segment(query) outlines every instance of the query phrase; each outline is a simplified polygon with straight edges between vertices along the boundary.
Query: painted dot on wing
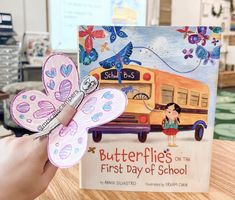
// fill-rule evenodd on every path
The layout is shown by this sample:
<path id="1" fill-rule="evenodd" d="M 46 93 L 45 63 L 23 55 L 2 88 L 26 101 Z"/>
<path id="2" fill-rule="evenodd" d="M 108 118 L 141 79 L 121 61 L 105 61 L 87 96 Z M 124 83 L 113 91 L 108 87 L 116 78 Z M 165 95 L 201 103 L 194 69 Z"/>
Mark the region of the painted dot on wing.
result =
<path id="1" fill-rule="evenodd" d="M 55 155 L 58 154 L 58 149 L 55 149 L 54 152 Z"/>
<path id="2" fill-rule="evenodd" d="M 26 120 L 28 123 L 32 123 L 32 119 L 28 119 Z"/>
<path id="3" fill-rule="evenodd" d="M 24 99 L 27 99 L 27 96 L 26 95 L 22 95 L 23 100 Z"/>
<path id="4" fill-rule="evenodd" d="M 104 93 L 102 97 L 103 98 L 108 99 L 112 99 L 114 97 L 113 93 L 112 95 L 110 91 L 108 91 Z"/>
<path id="5" fill-rule="evenodd" d="M 20 103 L 16 106 L 16 110 L 21 113 L 27 113 L 30 109 L 30 105 L 26 102 L 22 102 Z"/>
<path id="6" fill-rule="evenodd" d="M 24 115 L 22 114 L 20 114 L 19 117 L 20 119 L 24 119 Z"/>
<path id="7" fill-rule="evenodd" d="M 66 145 L 60 150 L 59 155 L 60 159 L 64 160 L 65 159 L 66 159 L 71 155 L 73 148 L 71 144 L 68 144 Z"/>
<path id="8" fill-rule="evenodd" d="M 81 138 L 80 136 L 78 139 L 78 144 L 82 144 L 83 140 L 82 136 Z"/>
<path id="9" fill-rule="evenodd" d="M 37 98 L 35 97 L 37 96 L 33 95 L 31 97 L 30 95 L 30 100 L 33 101 Z"/>
<path id="10" fill-rule="evenodd" d="M 103 106 L 103 110 L 108 112 L 109 111 L 113 108 L 111 106 L 112 102 L 113 101 L 110 101 L 106 102 Z"/>
<path id="11" fill-rule="evenodd" d="M 103 113 L 101 112 L 94 114 L 91 118 L 93 122 L 98 122 L 103 115 Z"/>

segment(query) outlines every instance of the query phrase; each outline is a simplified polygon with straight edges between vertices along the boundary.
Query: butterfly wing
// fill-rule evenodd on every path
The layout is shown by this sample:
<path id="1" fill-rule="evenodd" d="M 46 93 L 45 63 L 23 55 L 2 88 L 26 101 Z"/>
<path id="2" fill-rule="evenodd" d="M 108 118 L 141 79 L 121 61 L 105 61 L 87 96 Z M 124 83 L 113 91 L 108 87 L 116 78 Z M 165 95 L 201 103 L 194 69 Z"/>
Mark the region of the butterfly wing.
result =
<path id="1" fill-rule="evenodd" d="M 41 92 L 36 90 L 31 90 L 29 91 L 25 91 L 21 92 L 15 96 L 11 103 L 10 109 L 12 118 L 13 118 L 18 125 L 27 129 L 34 132 L 40 131 L 38 129 L 46 120 L 48 118 L 56 111 L 56 107 L 48 96 Z"/>
<path id="2" fill-rule="evenodd" d="M 86 53 L 83 46 L 80 44 L 79 45 L 79 63 L 83 63 L 84 59 L 85 61 Z"/>
<path id="3" fill-rule="evenodd" d="M 91 36 L 87 36 L 85 40 L 85 45 L 86 53 L 89 54 L 93 47 L 93 40 Z"/>
<path id="4" fill-rule="evenodd" d="M 92 36 L 95 38 L 104 38 L 105 36 L 105 34 L 103 30 L 96 30 L 92 32 Z"/>
<path id="5" fill-rule="evenodd" d="M 127 57 L 129 58 L 131 56 L 133 48 L 133 46 L 131 42 L 129 42 L 123 49 L 118 52 L 118 56 L 121 57 L 122 60 Z"/>
<path id="6" fill-rule="evenodd" d="M 110 38 L 110 42 L 113 43 L 116 39 L 116 35 L 115 30 L 113 26 L 103 26 L 104 30 L 109 31 L 107 32 L 111 33 Z"/>
<path id="7" fill-rule="evenodd" d="M 117 58 L 116 56 L 113 56 L 111 57 L 99 62 L 100 66 L 104 68 L 105 69 L 109 69 L 115 66 L 115 65 Z"/>
<path id="8" fill-rule="evenodd" d="M 198 33 L 202 35 L 206 35 L 207 29 L 207 27 L 205 26 L 201 26 L 197 27 L 197 29 Z"/>
<path id="9" fill-rule="evenodd" d="M 220 34 L 221 32 L 221 27 L 210 27 L 211 30 L 215 33 Z"/>
<path id="10" fill-rule="evenodd" d="M 122 28 L 122 26 L 115 26 L 115 28 L 116 32 L 119 37 L 124 38 L 128 37 L 128 36 L 125 32 L 121 30 Z"/>
<path id="11" fill-rule="evenodd" d="M 125 64 L 129 64 L 130 60 L 129 57 L 131 56 L 133 48 L 133 46 L 131 42 L 129 42 L 124 48 L 119 51 L 116 55 L 104 60 L 100 62 L 99 61 L 100 66 L 101 66 L 106 69 L 109 69 L 117 65 L 118 64 L 122 64 L 122 62 Z"/>
<path id="12" fill-rule="evenodd" d="M 98 57 L 98 55 L 97 51 L 93 48 L 90 52 L 88 56 L 91 61 L 96 61 Z"/>
<path id="13" fill-rule="evenodd" d="M 113 89 L 101 89 L 103 90 L 98 90 L 85 98 L 81 105 L 79 106 L 78 111 L 70 123 L 68 127 L 64 127 L 61 125 L 54 130 L 52 132 L 49 136 L 49 141 L 48 150 L 50 161 L 56 166 L 63 168 L 69 167 L 77 164 L 84 154 L 86 150 L 87 146 L 88 132 L 89 128 L 95 127 L 104 124 L 113 120 L 119 116 L 123 113 L 127 104 L 127 99 L 125 94 L 119 90 Z"/>
<path id="14" fill-rule="evenodd" d="M 189 35 L 188 39 L 189 43 L 194 44 L 196 44 L 200 42 L 201 41 L 201 37 L 197 34 L 191 34 L 193 35 Z"/>
<path id="15" fill-rule="evenodd" d="M 46 93 L 54 103 L 54 104 L 58 106 L 65 102 L 68 97 L 76 90 L 78 89 L 79 81 L 79 76 L 78 74 L 76 65 L 74 63 L 70 58 L 63 54 L 54 54 L 50 56 L 49 56 L 43 66 L 42 73 L 42 78 Z M 54 82 L 54 86 L 53 88 L 49 87 L 49 83 L 52 81 Z M 53 71 L 55 71 L 55 75 L 51 76 L 48 75 Z"/>
<path id="16" fill-rule="evenodd" d="M 219 59 L 220 57 L 220 48 L 222 47 L 218 46 L 216 47 L 214 47 L 211 53 L 211 58 L 214 59 Z"/>
<path id="17" fill-rule="evenodd" d="M 56 110 L 78 87 L 78 75 L 76 67 L 72 60 L 66 56 L 61 54 L 54 54 L 49 56 L 44 64 L 42 72 L 42 77 L 45 93 L 36 90 L 24 91 L 16 95 L 11 104 L 11 114 L 16 123 L 25 128 L 34 132 L 40 131 L 40 127 Z"/>
<path id="18" fill-rule="evenodd" d="M 199 45 L 198 45 L 195 52 L 197 57 L 200 59 L 207 59 L 208 57 L 208 51 L 203 47 Z"/>

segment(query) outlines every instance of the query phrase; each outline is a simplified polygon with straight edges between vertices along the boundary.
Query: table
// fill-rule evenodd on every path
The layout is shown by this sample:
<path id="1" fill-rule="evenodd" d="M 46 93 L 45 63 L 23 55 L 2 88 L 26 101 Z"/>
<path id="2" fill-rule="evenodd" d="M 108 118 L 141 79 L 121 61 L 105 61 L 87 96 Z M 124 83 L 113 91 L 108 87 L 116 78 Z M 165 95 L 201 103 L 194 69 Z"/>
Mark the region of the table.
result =
<path id="1" fill-rule="evenodd" d="M 209 193 L 158 193 L 136 192 L 103 191 L 93 190 L 89 190 L 79 189 L 79 169 L 78 165 L 74 167 L 68 169 L 58 170 L 57 174 L 53 180 L 50 184 L 46 192 L 40 196 L 37 200 L 65 200 L 80 200 L 106 200 L 111 199 L 116 200 L 120 199 L 137 200 L 172 200 L 170 199 L 179 200 L 205 200 L 209 199 L 214 200 L 235 200 L 235 142 L 230 141 L 214 140 L 213 144 L 212 167 L 210 183 L 210 189 Z"/>

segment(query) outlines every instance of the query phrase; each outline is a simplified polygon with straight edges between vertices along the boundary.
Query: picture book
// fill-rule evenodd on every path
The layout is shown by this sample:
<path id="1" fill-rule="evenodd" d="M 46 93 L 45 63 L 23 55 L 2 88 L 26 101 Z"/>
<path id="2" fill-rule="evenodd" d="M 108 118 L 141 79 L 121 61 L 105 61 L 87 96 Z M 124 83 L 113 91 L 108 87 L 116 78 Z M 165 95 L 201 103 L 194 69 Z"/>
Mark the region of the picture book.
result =
<path id="1" fill-rule="evenodd" d="M 108 123 L 94 128 L 89 129 L 87 150 L 80 163 L 80 188 L 93 189 L 136 191 L 177 192 L 207 192 L 209 187 L 211 155 L 211 148 L 213 136 L 218 72 L 221 42 L 220 37 L 221 28 L 205 26 L 193 27 L 170 27 L 100 26 L 79 26 L 78 34 L 79 38 L 78 64 L 81 78 L 92 75 L 99 81 L 99 88 L 114 88 L 123 92 L 127 97 L 128 101 L 124 112 L 120 116 Z M 112 108 L 112 93 L 108 93 L 110 101 L 107 107 Z M 103 106 L 103 113 L 110 111 Z"/>

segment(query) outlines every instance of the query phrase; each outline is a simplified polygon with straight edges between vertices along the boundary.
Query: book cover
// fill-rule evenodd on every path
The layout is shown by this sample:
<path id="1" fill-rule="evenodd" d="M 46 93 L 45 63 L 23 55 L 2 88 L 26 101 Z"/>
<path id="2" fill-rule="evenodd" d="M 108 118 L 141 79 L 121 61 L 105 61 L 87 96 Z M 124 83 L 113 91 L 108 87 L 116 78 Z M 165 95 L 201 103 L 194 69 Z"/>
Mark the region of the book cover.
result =
<path id="1" fill-rule="evenodd" d="M 81 162 L 80 169 L 81 176 L 80 181 L 81 188 L 94 189 L 135 191 L 178 192 L 207 192 L 209 185 L 211 154 L 211 148 L 213 137 L 218 70 L 220 53 L 220 35 L 221 29 L 217 27 L 158 27 L 80 26 L 78 31 L 79 41 L 79 64 L 80 76 L 93 75 L 99 80 L 100 88 L 118 88 L 128 96 L 128 104 L 124 112 L 121 116 L 109 123 L 89 130 L 87 151 Z"/>

